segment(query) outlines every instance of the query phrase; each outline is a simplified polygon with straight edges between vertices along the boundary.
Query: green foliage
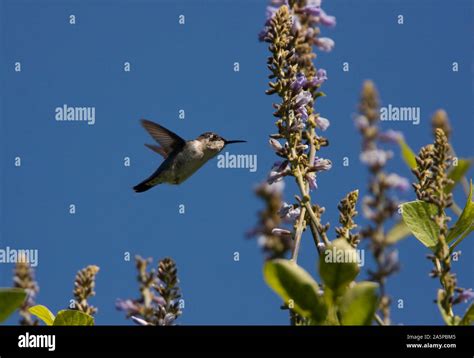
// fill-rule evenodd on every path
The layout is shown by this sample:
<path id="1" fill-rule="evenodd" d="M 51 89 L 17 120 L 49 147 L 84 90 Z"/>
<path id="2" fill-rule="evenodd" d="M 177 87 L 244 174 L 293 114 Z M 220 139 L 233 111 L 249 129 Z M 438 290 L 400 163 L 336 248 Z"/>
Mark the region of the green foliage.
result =
<path id="1" fill-rule="evenodd" d="M 58 313 L 53 323 L 54 326 L 90 326 L 94 325 L 94 318 L 87 314 L 77 310 L 62 310 L 58 312 Z"/>
<path id="2" fill-rule="evenodd" d="M 474 202 L 472 201 L 473 187 L 471 181 L 470 187 L 470 191 L 468 196 L 467 201 L 461 215 L 455 224 L 450 230 L 447 237 L 447 242 L 449 243 L 456 239 L 457 239 L 452 248 L 456 246 L 468 235 L 474 230 Z"/>
<path id="3" fill-rule="evenodd" d="M 17 288 L 0 288 L 0 322 L 4 321 L 19 308 L 20 308 L 25 300 L 27 295 L 24 289 Z"/>
<path id="4" fill-rule="evenodd" d="M 417 200 L 418 201 L 407 202 L 402 205 L 402 218 L 415 237 L 428 248 L 434 251 L 438 243 L 439 229 L 432 218 L 437 212 L 436 206 L 425 202 Z"/>
<path id="5" fill-rule="evenodd" d="M 401 151 L 401 155 L 403 159 L 407 165 L 410 169 L 416 169 L 417 165 L 414 152 L 410 147 L 404 140 L 405 139 L 400 139 L 398 142 Z"/>
<path id="6" fill-rule="evenodd" d="M 341 325 L 370 325 L 378 306 L 379 300 L 377 293 L 378 289 L 378 284 L 373 282 L 361 282 L 348 289 L 342 297 L 339 303 L 339 314 Z"/>
<path id="7" fill-rule="evenodd" d="M 403 221 L 414 236 L 427 247 L 434 251 L 438 242 L 439 229 L 432 218 L 437 212 L 437 208 L 433 205 L 422 201 L 412 201 L 402 205 L 402 213 Z M 449 231 L 447 237 L 447 243 L 449 244 L 456 240 L 451 246 L 451 251 L 474 230 L 474 203 L 472 200 L 473 188 L 471 182 L 470 191 L 465 206 L 460 216 L 455 224 Z M 401 234 L 394 232 L 399 236 Z"/>
<path id="8" fill-rule="evenodd" d="M 45 306 L 41 305 L 36 305 L 34 306 L 29 308 L 28 311 L 33 315 L 34 315 L 43 321 L 46 325 L 50 326 L 53 325 L 55 318 L 54 314 Z"/>
<path id="9" fill-rule="evenodd" d="M 56 316 L 45 306 L 41 305 L 37 305 L 29 308 L 29 312 L 37 317 L 43 321 L 46 325 L 51 326 L 90 326 L 94 325 L 94 318 L 87 314 L 77 310 L 62 310 L 58 312 Z"/>
<path id="10" fill-rule="evenodd" d="M 469 159 L 459 159 L 457 163 L 457 166 L 453 166 L 451 170 L 448 175 L 449 179 L 453 180 L 453 183 L 449 184 L 445 187 L 445 192 L 449 194 L 465 175 L 469 169 L 472 163 L 473 162 Z"/>
<path id="11" fill-rule="evenodd" d="M 308 273 L 291 260 L 277 259 L 266 262 L 264 268 L 264 278 L 267 283 L 281 298 L 287 306 L 303 317 L 307 319 L 310 324 L 321 325 L 370 325 L 378 305 L 378 299 L 377 292 L 378 284 L 370 282 L 361 282 L 350 287 L 350 283 L 355 279 L 359 271 L 355 249 L 344 239 L 336 239 L 327 249 L 320 258 L 320 275 L 324 282 L 324 296 L 320 294 L 319 284 Z"/>
<path id="12" fill-rule="evenodd" d="M 285 259 L 277 259 L 266 262 L 264 269 L 264 277 L 266 282 L 283 300 L 287 305 L 303 317 L 311 319 L 315 323 L 320 323 L 325 319 L 327 312 L 327 307 L 322 297 L 319 293 L 319 287 L 316 281 L 302 268 L 293 262 Z"/>
<path id="13" fill-rule="evenodd" d="M 460 320 L 459 325 L 471 325 L 474 321 L 474 303 L 470 305 L 461 321 Z"/>
<path id="14" fill-rule="evenodd" d="M 395 224 L 393 226 L 387 233 L 386 238 L 386 243 L 389 245 L 393 245 L 411 235 L 411 231 L 409 227 L 408 227 L 402 219 Z"/>
<path id="15" fill-rule="evenodd" d="M 319 269 L 320 275 L 326 287 L 330 288 L 333 293 L 337 296 L 343 293 L 349 283 L 353 281 L 359 272 L 359 267 L 357 263 L 357 254 L 355 249 L 344 239 L 338 239 L 333 241 L 331 245 L 327 247 L 320 259 L 319 264 Z"/>

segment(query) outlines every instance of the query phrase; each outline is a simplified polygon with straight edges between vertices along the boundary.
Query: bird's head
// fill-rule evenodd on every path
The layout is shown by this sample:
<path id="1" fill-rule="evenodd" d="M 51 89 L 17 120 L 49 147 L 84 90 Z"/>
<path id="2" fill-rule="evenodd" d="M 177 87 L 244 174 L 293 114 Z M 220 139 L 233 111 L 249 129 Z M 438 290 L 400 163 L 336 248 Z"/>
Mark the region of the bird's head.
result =
<path id="1" fill-rule="evenodd" d="M 243 140 L 226 140 L 217 134 L 212 132 L 206 132 L 199 136 L 198 139 L 199 140 L 204 144 L 206 149 L 212 152 L 217 153 L 221 151 L 226 145 L 234 143 L 238 143 L 247 142 Z"/>

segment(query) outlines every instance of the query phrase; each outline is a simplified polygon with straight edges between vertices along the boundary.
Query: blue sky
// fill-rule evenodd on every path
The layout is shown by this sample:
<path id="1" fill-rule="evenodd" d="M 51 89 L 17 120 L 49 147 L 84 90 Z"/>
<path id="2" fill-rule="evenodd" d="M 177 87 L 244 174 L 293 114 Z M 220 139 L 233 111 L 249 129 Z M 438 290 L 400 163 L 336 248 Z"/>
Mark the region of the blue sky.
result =
<path id="1" fill-rule="evenodd" d="M 265 95 L 267 45 L 256 40 L 265 18 L 265 1 L 0 1 L 1 108 L 0 247 L 39 249 L 38 279 L 41 289 L 36 301 L 56 311 L 65 307 L 71 298 L 75 271 L 89 264 L 98 264 L 97 296 L 90 301 L 99 308 L 96 324 L 130 324 L 114 306 L 115 299 L 138 296 L 134 263 L 124 261 L 124 252 L 157 258 L 171 256 L 177 261 L 185 305 L 181 324 L 287 324 L 287 312 L 279 311 L 280 299 L 264 284 L 261 272 L 263 259 L 255 240 L 246 240 L 243 234 L 255 224 L 261 204 L 254 196 L 251 188 L 265 177 L 275 158 L 267 143 L 268 134 L 273 133 L 272 98 Z M 416 150 L 431 141 L 430 117 L 438 107 L 447 110 L 454 130 L 453 143 L 459 157 L 472 156 L 473 111 L 472 102 L 472 46 L 468 34 L 473 34 L 472 1 L 374 1 L 324 0 L 325 11 L 338 17 L 335 29 L 323 29 L 323 34 L 337 41 L 333 53 L 319 55 L 316 64 L 327 70 L 329 79 L 323 89 L 328 96 L 318 101 L 318 112 L 332 121 L 327 134 L 331 145 L 320 154 L 334 161 L 332 170 L 321 175 L 313 198 L 327 209 L 324 219 L 337 223 L 337 203 L 349 190 L 366 188 L 366 170 L 358 161 L 360 138 L 352 122 L 363 80 L 370 78 L 376 82 L 384 105 L 421 107 L 421 122 L 417 127 L 408 122 L 385 122 L 383 128 L 403 131 L 408 142 Z M 162 159 L 142 145 L 152 141 L 138 123 L 143 117 L 156 121 L 187 139 L 212 130 L 229 139 L 246 139 L 249 143 L 227 147 L 231 154 L 258 154 L 258 169 L 254 174 L 245 169 L 218 169 L 215 158 L 181 186 L 161 186 L 139 195 L 130 189 L 154 171 Z M 399 244 L 402 271 L 389 281 L 388 290 L 394 300 L 404 299 L 404 309 L 393 308 L 393 322 L 404 324 L 438 324 L 442 323 L 433 300 L 439 283 L 427 277 L 432 265 L 425 257 L 426 249 L 412 237 Z M 63 105 L 96 107 L 96 124 L 56 122 L 54 108 Z M 472 287 L 474 276 L 472 261 L 474 242 L 470 237 L 463 242 L 461 259 L 453 265 L 461 286 Z M 311 237 L 304 237 L 299 263 L 314 274 L 316 256 Z M 0 286 L 10 286 L 13 265 L 0 264 Z M 411 178 L 394 147 L 396 155 L 389 168 Z M 287 185 L 286 199 L 291 200 L 295 186 Z M 342 167 L 343 156 L 351 158 L 351 167 Z M 123 72 L 123 62 L 131 62 L 131 72 Z M 342 72 L 342 62 L 350 62 L 350 72 Z M 22 157 L 22 167 L 14 167 L 14 157 Z M 76 215 L 69 215 L 69 204 L 76 204 Z M 14 62 L 21 62 L 22 72 L 14 72 Z M 177 24 L 180 14 L 185 14 L 185 26 Z M 451 70 L 452 62 L 459 62 L 459 73 Z M 123 166 L 124 157 L 131 157 L 131 167 Z M 68 24 L 70 14 L 76 15 L 76 25 Z M 404 25 L 397 25 L 397 15 L 404 15 Z M 180 215 L 178 205 L 185 204 L 186 214 Z M 240 262 L 233 261 L 233 252 L 240 252 Z M 185 120 L 178 118 L 179 109 L 185 109 Z M 240 64 L 240 72 L 233 72 L 234 61 Z M 412 192 L 400 199 L 413 200 Z M 459 202 L 466 200 L 456 191 Z"/>

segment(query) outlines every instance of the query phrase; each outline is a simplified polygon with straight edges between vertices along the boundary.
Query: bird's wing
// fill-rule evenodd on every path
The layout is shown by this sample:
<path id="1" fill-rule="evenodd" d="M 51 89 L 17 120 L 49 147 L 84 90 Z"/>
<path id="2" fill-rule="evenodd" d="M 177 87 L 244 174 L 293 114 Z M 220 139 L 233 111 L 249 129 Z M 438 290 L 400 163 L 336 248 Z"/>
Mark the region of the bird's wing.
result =
<path id="1" fill-rule="evenodd" d="M 168 153 L 164 150 L 164 148 L 157 145 L 151 144 L 146 144 L 144 145 L 153 151 L 159 154 L 165 159 L 168 157 Z"/>
<path id="2" fill-rule="evenodd" d="M 147 131 L 161 146 L 167 155 L 172 151 L 180 148 L 185 145 L 185 141 L 180 137 L 174 133 L 163 127 L 151 121 L 144 119 L 141 120 L 142 125 Z"/>

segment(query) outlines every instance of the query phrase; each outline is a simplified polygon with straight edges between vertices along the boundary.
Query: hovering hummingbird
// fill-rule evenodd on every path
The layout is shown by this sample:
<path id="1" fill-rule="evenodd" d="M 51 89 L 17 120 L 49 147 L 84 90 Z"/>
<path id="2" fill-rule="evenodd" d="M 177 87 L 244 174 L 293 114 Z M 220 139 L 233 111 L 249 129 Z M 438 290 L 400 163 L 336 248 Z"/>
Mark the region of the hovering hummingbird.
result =
<path id="1" fill-rule="evenodd" d="M 185 141 L 185 140 L 169 130 L 149 120 L 144 119 L 140 121 L 145 130 L 161 145 L 147 144 L 144 145 L 160 155 L 165 159 L 156 171 L 148 178 L 133 188 L 137 192 L 144 192 L 161 183 L 180 184 L 193 174 L 208 161 L 214 157 L 228 144 L 246 142 L 243 140 L 226 140 L 212 132 L 206 132 L 202 134 L 194 140 Z"/>

